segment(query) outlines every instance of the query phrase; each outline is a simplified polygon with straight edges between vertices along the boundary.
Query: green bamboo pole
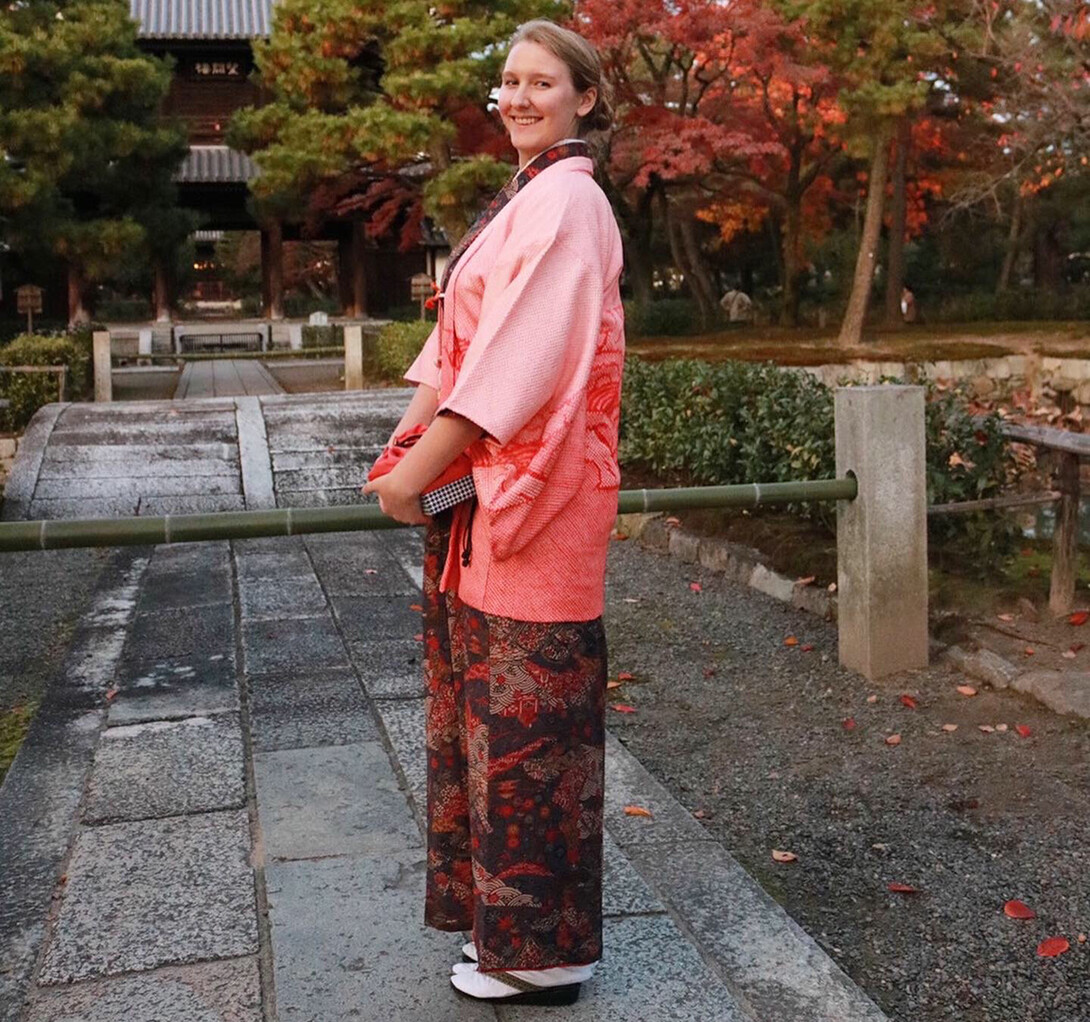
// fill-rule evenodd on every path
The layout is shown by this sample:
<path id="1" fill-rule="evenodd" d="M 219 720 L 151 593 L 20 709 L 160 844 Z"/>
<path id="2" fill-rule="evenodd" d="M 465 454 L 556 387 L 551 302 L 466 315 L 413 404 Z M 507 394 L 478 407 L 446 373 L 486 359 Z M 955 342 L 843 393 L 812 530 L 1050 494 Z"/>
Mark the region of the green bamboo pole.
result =
<path id="1" fill-rule="evenodd" d="M 83 547 L 107 547 L 298 535 L 308 533 L 370 530 L 403 527 L 399 523 L 385 516 L 375 504 L 324 507 L 156 516 L 130 518 L 54 520 L 0 523 L 0 552 Z M 619 495 L 618 513 L 663 511 L 724 507 L 750 507 L 794 502 L 854 499 L 858 488 L 854 476 L 841 479 L 705 487 L 622 491 Z"/>

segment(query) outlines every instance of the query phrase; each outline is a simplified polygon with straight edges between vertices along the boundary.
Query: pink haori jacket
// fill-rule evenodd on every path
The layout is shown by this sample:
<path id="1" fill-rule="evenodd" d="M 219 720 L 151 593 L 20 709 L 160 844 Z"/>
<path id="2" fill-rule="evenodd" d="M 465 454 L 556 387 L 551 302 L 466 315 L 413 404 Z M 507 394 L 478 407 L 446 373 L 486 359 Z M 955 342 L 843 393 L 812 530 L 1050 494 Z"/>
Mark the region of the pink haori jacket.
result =
<path id="1" fill-rule="evenodd" d="M 619 290 L 622 261 L 621 240 L 608 200 L 593 179 L 591 159 L 573 156 L 547 167 L 520 190 L 473 241 L 450 274 L 437 326 L 404 378 L 437 389 L 440 409 L 463 415 L 487 434 L 469 448 L 479 506 L 471 517 L 466 503 L 456 508 L 441 590 L 455 590 L 464 602 L 484 612 L 526 621 L 586 621 L 602 614 L 606 555 L 616 514 L 619 485 L 617 445 L 624 350 L 623 313 Z M 469 565 L 461 564 L 467 526 L 471 528 Z"/>

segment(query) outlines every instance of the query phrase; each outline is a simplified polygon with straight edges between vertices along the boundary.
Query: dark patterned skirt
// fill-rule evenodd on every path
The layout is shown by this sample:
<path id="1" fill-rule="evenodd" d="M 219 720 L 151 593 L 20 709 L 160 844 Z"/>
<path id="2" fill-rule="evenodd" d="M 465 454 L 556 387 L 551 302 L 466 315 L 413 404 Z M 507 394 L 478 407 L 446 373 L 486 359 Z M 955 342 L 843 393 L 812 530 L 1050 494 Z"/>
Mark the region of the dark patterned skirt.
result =
<path id="1" fill-rule="evenodd" d="M 602 621 L 563 623 L 524 622 L 484 613 L 463 604 L 453 592 L 439 593 L 439 582 L 449 543 L 449 512 L 436 517 L 427 529 L 424 576 L 427 701 L 427 780 L 428 858 L 425 919 L 428 926 L 447 931 L 472 930 L 482 971 L 527 970 L 586 964 L 600 959 L 602 950 L 601 890 L 606 646 Z"/>

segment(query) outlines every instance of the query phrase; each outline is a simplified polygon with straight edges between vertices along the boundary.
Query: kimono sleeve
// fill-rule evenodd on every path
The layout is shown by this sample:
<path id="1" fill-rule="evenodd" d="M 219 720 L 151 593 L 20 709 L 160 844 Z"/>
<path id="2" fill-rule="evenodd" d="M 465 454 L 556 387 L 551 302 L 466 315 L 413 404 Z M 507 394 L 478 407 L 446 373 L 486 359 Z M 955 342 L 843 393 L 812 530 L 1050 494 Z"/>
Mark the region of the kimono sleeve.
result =
<path id="1" fill-rule="evenodd" d="M 601 271 L 589 265 L 575 249 L 554 237 L 497 265 L 487 281 L 477 329 L 468 346 L 454 386 L 438 411 L 451 411 L 472 421 L 502 445 L 507 444 L 581 365 L 595 348 L 600 328 L 604 286 Z"/>
<path id="2" fill-rule="evenodd" d="M 437 364 L 439 357 L 439 349 L 438 324 L 427 339 L 420 353 L 406 372 L 402 378 L 409 382 L 419 384 L 424 384 L 438 391 L 440 383 L 440 373 Z"/>

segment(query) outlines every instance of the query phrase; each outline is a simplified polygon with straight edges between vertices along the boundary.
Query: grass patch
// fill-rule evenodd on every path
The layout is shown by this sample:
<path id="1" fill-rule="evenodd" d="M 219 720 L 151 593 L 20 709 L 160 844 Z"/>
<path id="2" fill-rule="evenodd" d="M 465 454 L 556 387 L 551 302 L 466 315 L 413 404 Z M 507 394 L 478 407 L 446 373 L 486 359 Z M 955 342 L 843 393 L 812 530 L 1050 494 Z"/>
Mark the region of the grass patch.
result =
<path id="1" fill-rule="evenodd" d="M 1 784 L 25 737 L 38 706 L 36 699 L 0 712 L 0 782 Z"/>

